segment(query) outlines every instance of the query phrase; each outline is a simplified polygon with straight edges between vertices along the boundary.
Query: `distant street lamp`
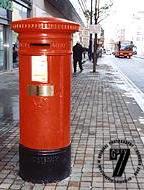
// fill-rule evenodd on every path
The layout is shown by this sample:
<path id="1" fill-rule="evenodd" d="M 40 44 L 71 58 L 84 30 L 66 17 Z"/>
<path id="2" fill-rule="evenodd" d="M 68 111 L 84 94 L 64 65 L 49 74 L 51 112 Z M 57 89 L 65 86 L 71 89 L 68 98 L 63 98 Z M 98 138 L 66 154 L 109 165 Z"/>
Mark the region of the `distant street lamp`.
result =
<path id="1" fill-rule="evenodd" d="M 97 55 L 98 57 L 97 49 L 98 51 L 97 37 L 97 32 L 95 33 L 94 44 L 94 52 L 93 67 L 93 72 L 96 72 L 97 58 L 98 58 Z M 99 10 L 100 0 L 95 0 L 95 14 L 94 12 L 95 25 L 99 24 L 98 23 L 99 14 Z"/>
<path id="2" fill-rule="evenodd" d="M 89 56 L 89 60 L 93 59 L 92 58 L 92 33 L 90 33 L 89 46 L 89 50 L 88 54 Z M 93 11 L 93 0 L 91 0 L 91 6 L 90 19 L 90 25 L 92 25 Z"/>
<path id="3" fill-rule="evenodd" d="M 94 25 L 93 22 L 93 0 L 91 0 L 91 11 L 88 11 L 90 16 L 90 26 L 89 30 L 90 32 L 89 45 L 89 49 L 88 53 L 90 61 L 93 57 L 93 72 L 96 72 L 96 68 L 99 51 L 98 53 L 98 35 L 96 34 L 101 33 L 101 28 L 99 23 L 105 19 L 109 14 L 107 12 L 112 5 L 113 5 L 112 0 L 109 0 L 109 3 L 104 3 L 104 5 L 100 7 L 100 4 L 101 0 L 95 0 L 95 6 L 94 21 Z M 92 34 L 95 33 L 94 43 L 92 42 L 93 38 L 92 40 Z M 92 49 L 94 49 L 94 50 L 92 54 Z M 92 46 L 93 44 L 93 48 Z"/>

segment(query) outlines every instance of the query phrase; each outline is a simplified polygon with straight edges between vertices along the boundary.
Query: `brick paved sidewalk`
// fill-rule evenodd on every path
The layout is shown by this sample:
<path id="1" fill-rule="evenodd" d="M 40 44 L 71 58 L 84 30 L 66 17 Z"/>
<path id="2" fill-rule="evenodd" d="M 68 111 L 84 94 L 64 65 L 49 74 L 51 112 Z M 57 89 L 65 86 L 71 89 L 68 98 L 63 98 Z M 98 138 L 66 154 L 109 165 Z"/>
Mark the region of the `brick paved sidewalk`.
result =
<path id="1" fill-rule="evenodd" d="M 143 120 L 144 114 L 137 105 L 135 101 L 123 87 L 124 82 L 119 73 L 115 71 L 105 58 L 101 58 L 99 62 L 96 73 L 91 73 L 92 67 L 92 63 L 84 63 L 84 72 L 73 75 L 72 90 L 71 134 L 72 138 L 72 172 L 70 177 L 58 183 L 54 183 L 45 185 L 35 184 L 24 182 L 18 175 L 18 124 L 18 112 L 17 108 L 18 104 L 17 96 L 18 98 L 17 77 L 16 73 L 4 74 L 0 75 L 0 80 L 4 84 L 0 86 L 0 167 L 0 189 L 45 190 L 87 190 L 91 189 L 95 190 L 99 189 L 112 190 L 119 189 L 126 190 L 124 189 L 133 190 L 144 189 L 144 176 L 143 165 L 138 160 L 138 156 L 140 151 L 141 158 L 144 159 L 143 143 L 140 137 L 142 133 L 144 125 L 139 122 L 139 120 Z M 130 155 L 128 160 L 122 177 L 112 177 L 115 168 L 119 157 L 113 161 L 110 157 L 110 149 L 119 151 L 120 149 L 129 150 L 130 148 Z M 126 140 L 136 145 L 136 147 L 127 145 L 129 144 L 119 143 L 108 144 L 109 142 L 116 139 Z M 113 180 L 121 181 L 129 178 L 132 177 L 132 179 L 126 183 L 109 182 Z M 100 172 L 98 165 L 100 166 L 103 172 L 110 179 L 106 179 Z M 135 173 L 139 162 L 140 164 L 140 170 L 138 174 Z M 99 156 L 100 163 L 98 164 L 98 154 Z M 139 152 L 135 152 L 137 146 Z M 120 164 L 124 164 L 122 159 Z"/>

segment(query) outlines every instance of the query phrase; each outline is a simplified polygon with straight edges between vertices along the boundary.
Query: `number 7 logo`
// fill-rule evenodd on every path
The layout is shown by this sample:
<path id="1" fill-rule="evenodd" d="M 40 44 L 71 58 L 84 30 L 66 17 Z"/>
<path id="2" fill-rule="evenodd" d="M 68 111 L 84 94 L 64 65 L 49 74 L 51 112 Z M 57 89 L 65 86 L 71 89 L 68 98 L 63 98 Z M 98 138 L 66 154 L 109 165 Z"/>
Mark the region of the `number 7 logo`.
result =
<path id="1" fill-rule="evenodd" d="M 118 156 L 119 155 L 120 155 L 115 168 L 113 172 L 113 176 L 111 177 L 121 177 L 125 169 L 128 159 L 130 155 L 130 149 L 112 149 L 111 147 L 110 152 L 110 160 L 117 160 Z"/>

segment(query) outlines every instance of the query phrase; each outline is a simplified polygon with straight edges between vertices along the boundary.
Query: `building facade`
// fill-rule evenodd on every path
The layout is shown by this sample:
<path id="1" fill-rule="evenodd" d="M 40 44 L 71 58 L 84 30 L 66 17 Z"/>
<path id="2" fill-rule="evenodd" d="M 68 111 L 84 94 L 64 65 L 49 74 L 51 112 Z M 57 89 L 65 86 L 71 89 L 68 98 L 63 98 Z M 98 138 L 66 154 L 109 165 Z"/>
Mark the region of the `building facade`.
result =
<path id="1" fill-rule="evenodd" d="M 17 20 L 24 19 L 30 17 L 36 17 L 51 16 L 56 17 L 63 18 L 77 22 L 82 26 L 83 26 L 83 28 L 86 23 L 86 19 L 84 15 L 84 13 L 86 9 L 86 0 L 58 0 L 60 1 L 54 0 L 1 0 L 0 3 L 0 72 L 11 70 L 18 67 L 18 44 L 17 33 L 11 31 L 10 26 L 11 22 Z M 80 39 L 80 35 L 75 33 L 74 37 L 75 41 L 79 41 Z"/>

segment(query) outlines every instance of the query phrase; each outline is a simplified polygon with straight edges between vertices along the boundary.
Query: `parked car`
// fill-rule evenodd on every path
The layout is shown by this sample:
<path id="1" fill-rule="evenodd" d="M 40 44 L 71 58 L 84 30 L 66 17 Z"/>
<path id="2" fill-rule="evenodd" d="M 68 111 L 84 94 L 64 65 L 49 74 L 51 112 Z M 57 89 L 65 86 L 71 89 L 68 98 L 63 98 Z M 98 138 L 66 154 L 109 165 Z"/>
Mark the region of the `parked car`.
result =
<path id="1" fill-rule="evenodd" d="M 137 51 L 133 51 L 133 55 L 137 55 Z"/>
<path id="2" fill-rule="evenodd" d="M 109 50 L 106 50 L 106 55 L 111 55 L 112 54 L 111 50 L 107 49 Z"/>

